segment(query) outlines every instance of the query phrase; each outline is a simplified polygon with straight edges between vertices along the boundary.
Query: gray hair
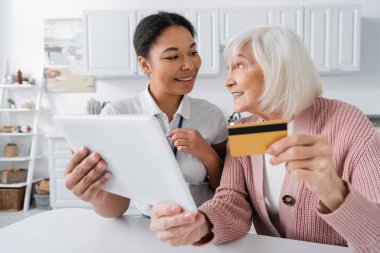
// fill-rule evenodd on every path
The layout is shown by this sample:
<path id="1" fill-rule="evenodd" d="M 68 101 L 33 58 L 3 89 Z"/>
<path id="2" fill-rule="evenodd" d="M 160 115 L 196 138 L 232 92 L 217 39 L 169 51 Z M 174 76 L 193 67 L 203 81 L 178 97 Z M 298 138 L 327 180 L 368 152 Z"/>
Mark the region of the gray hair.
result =
<path id="1" fill-rule="evenodd" d="M 259 99 L 260 106 L 259 110 L 265 115 L 278 114 L 284 119 L 290 120 L 294 116 L 310 106 L 313 103 L 314 99 L 322 94 L 322 87 L 320 79 L 310 56 L 298 35 L 288 27 L 282 25 L 280 26 L 267 26 L 257 27 L 244 32 L 230 39 L 227 44 L 224 50 L 224 56 L 226 60 L 235 58 L 243 47 L 248 46 L 252 59 L 256 60 L 263 72 L 265 83 L 263 92 Z"/>

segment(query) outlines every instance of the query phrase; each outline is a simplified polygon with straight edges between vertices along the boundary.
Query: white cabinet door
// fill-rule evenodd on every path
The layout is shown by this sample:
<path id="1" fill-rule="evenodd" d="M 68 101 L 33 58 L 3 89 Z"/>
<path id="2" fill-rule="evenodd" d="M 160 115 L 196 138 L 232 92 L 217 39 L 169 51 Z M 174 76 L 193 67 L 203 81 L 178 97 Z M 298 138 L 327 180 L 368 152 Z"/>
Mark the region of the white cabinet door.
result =
<path id="1" fill-rule="evenodd" d="M 360 39 L 361 33 L 360 10 L 360 6 L 356 5 L 334 5 L 334 16 L 333 39 L 333 44 L 332 67 L 335 69 L 343 71 L 358 71 L 360 68 Z"/>
<path id="2" fill-rule="evenodd" d="M 275 23 L 278 24 L 283 24 L 288 26 L 294 29 L 303 41 L 304 21 L 304 15 L 303 6 L 279 6 L 281 7 L 276 7 L 276 12 Z"/>
<path id="3" fill-rule="evenodd" d="M 319 73 L 334 73 L 348 71 L 356 71 L 360 70 L 360 5 L 313 5 L 305 7 L 305 34 L 304 38 L 305 46 L 309 51 Z"/>
<path id="4" fill-rule="evenodd" d="M 319 72 L 328 72 L 332 69 L 331 65 L 332 45 L 332 7 L 325 5 L 312 5 L 305 7 L 305 29 L 304 42 L 306 47 L 310 53 L 316 67 Z"/>
<path id="5" fill-rule="evenodd" d="M 219 40 L 218 11 L 214 9 L 206 10 L 208 9 L 193 9 L 192 22 L 197 33 L 196 40 L 197 45 L 197 49 L 200 55 L 202 60 L 202 64 L 199 72 L 199 76 L 216 76 L 219 72 L 219 57 L 220 53 L 219 48 Z"/>
<path id="6" fill-rule="evenodd" d="M 220 44 L 225 45 L 227 39 L 234 35 L 256 26 L 265 25 L 269 25 L 274 24 L 274 8 L 268 7 L 257 7 L 253 8 L 252 7 L 248 8 L 224 8 L 220 9 Z"/>
<path id="7" fill-rule="evenodd" d="M 85 74 L 95 76 L 129 76 L 137 74 L 137 68 L 135 52 L 133 46 L 133 35 L 136 23 L 136 16 L 135 11 L 122 10 L 113 10 L 111 11 L 85 11 L 83 18 L 84 40 L 84 62 Z"/>

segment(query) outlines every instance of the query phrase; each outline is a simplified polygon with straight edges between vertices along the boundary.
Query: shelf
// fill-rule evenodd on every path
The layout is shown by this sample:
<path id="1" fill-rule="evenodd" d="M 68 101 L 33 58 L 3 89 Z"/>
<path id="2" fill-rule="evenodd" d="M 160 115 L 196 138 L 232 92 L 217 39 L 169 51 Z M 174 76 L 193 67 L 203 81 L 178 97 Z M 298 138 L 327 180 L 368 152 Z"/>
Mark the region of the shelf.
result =
<path id="1" fill-rule="evenodd" d="M 30 161 L 32 158 L 29 156 L 25 157 L 0 157 L 0 161 L 7 162 L 17 162 Z M 35 159 L 39 159 L 44 157 L 43 156 L 36 156 Z"/>
<path id="2" fill-rule="evenodd" d="M 32 133 L 0 133 L 0 136 L 33 136 L 36 134 Z"/>
<path id="3" fill-rule="evenodd" d="M 0 84 L 0 88 L 11 89 L 22 89 L 35 88 L 36 86 L 37 85 L 32 85 L 28 83 L 26 83 L 20 84 L 17 83 L 13 84 Z"/>
<path id="4" fill-rule="evenodd" d="M 4 184 L 0 184 L 0 188 L 18 188 L 26 186 L 27 184 L 26 182 L 22 182 L 22 183 Z M 32 180 L 32 184 L 33 183 L 43 180 L 43 178 L 36 178 Z"/>
<path id="5" fill-rule="evenodd" d="M 21 152 L 19 157 L 0 157 L 0 163 L 6 163 L 15 164 L 19 163 L 27 166 L 29 181 L 17 184 L 0 184 L 0 187 L 5 187 L 9 188 L 16 187 L 25 187 L 25 194 L 23 204 L 23 210 L 25 211 L 29 209 L 30 199 L 32 192 L 32 186 L 31 181 L 35 182 L 42 179 L 33 179 L 36 165 L 37 159 L 44 158 L 44 156 L 37 156 L 38 140 L 41 133 L 38 133 L 39 112 L 41 103 L 41 98 L 43 91 L 43 86 L 37 85 L 32 85 L 28 82 L 23 82 L 22 84 L 14 83 L 0 83 L 0 116 L 4 115 L 10 118 L 8 120 L 19 127 L 26 116 L 29 121 L 32 117 L 34 122 L 30 122 L 30 128 L 34 131 L 28 132 L 1 132 L 0 137 L 4 139 L 4 137 L 13 139 L 20 138 L 26 138 L 30 139 L 30 145 L 29 152 Z M 17 98 L 21 96 L 26 101 L 30 100 L 33 102 L 27 102 L 22 105 L 10 107 L 8 100 L 14 96 Z M 9 122 L 1 122 L 1 125 L 10 126 Z M 20 97 L 20 101 L 15 100 L 18 102 L 23 101 Z M 28 154 L 30 155 L 22 156 L 24 154 Z M 13 114 L 17 112 L 17 116 Z M 14 123 L 12 119 L 12 118 L 14 118 Z"/>
<path id="6" fill-rule="evenodd" d="M 0 108 L 0 112 L 35 112 L 38 110 L 34 109 L 6 109 L 2 108 L 1 110 Z"/>

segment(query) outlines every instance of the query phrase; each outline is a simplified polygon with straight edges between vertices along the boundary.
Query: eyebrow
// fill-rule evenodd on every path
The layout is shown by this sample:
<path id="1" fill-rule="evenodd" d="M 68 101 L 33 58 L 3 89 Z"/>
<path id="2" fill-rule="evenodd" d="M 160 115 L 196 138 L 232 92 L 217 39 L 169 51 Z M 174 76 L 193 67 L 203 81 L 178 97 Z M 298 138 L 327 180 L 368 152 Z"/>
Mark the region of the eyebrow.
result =
<path id="1" fill-rule="evenodd" d="M 246 59 L 249 60 L 249 59 L 246 55 L 242 54 L 238 54 L 237 57 L 241 57 Z"/>
<path id="2" fill-rule="evenodd" d="M 164 53 L 170 51 L 176 51 L 180 50 L 176 47 L 168 47 L 170 48 L 166 48 L 162 53 Z M 189 47 L 190 48 L 194 48 L 192 47 L 196 46 L 196 44 L 194 41 Z"/>

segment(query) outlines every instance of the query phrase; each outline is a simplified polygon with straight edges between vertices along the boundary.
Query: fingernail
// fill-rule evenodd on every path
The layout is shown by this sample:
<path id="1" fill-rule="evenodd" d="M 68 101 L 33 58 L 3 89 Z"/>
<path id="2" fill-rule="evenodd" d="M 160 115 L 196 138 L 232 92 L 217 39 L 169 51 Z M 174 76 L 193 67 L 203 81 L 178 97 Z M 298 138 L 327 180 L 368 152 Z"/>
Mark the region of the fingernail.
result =
<path id="1" fill-rule="evenodd" d="M 103 162 L 101 161 L 97 164 L 97 168 L 100 170 L 103 170 L 105 167 Z"/>
<path id="2" fill-rule="evenodd" d="M 192 214 L 190 213 L 186 213 L 185 212 L 184 217 L 186 220 L 190 220 L 192 216 Z"/>
<path id="3" fill-rule="evenodd" d="M 177 210 L 177 206 L 173 205 L 172 206 L 171 205 L 169 209 L 172 213 L 173 212 Z"/>
<path id="4" fill-rule="evenodd" d="M 268 155 L 269 154 L 273 154 L 274 150 L 272 147 L 269 147 L 267 150 Z"/>
<path id="5" fill-rule="evenodd" d="M 104 179 L 108 179 L 107 180 L 111 178 L 113 176 L 109 173 L 106 173 L 104 177 L 106 178 Z"/>
<path id="6" fill-rule="evenodd" d="M 91 157 L 91 159 L 94 163 L 95 162 L 98 160 L 98 157 L 96 153 L 93 153 Z"/>

